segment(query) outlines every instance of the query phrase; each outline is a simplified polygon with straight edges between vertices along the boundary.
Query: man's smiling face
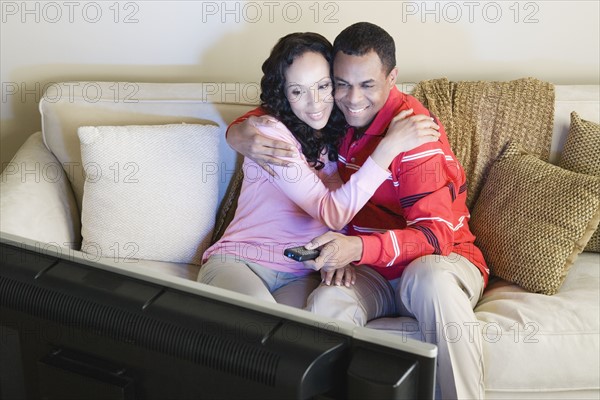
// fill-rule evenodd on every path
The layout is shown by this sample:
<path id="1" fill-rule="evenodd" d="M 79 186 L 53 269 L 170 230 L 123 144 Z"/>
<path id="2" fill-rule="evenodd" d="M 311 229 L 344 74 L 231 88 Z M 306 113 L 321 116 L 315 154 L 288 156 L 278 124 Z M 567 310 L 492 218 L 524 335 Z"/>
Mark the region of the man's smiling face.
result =
<path id="1" fill-rule="evenodd" d="M 387 75 L 378 54 L 372 51 L 361 56 L 349 55 L 339 52 L 335 55 L 333 68 L 335 84 L 335 99 L 336 103 L 343 113 L 348 124 L 360 130 L 366 129 L 384 105 L 396 81 L 397 71 L 396 67 Z"/>

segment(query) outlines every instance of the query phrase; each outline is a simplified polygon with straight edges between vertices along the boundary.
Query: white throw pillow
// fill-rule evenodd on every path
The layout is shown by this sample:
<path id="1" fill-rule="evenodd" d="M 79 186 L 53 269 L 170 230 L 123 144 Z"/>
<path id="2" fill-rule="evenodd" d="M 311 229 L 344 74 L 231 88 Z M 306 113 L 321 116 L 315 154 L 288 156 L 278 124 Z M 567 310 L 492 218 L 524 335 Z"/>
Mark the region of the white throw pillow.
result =
<path id="1" fill-rule="evenodd" d="M 202 254 L 209 244 L 218 206 L 219 167 L 220 163 L 218 145 L 222 132 L 218 126 L 190 124 L 155 126 L 115 126 L 79 127 L 78 134 L 80 139 L 82 160 L 86 177 L 84 188 L 82 210 L 82 251 L 97 257 L 108 257 L 120 260 L 145 259 L 183 263 L 200 264 Z"/>

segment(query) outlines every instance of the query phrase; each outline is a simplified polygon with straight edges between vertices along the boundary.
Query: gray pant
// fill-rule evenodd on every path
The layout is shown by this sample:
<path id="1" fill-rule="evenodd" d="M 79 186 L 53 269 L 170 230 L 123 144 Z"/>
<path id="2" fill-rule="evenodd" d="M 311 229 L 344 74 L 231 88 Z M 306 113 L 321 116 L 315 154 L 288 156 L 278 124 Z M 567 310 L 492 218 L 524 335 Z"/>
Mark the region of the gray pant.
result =
<path id="1" fill-rule="evenodd" d="M 358 266 L 356 284 L 349 288 L 341 286 L 319 286 L 308 298 L 307 309 L 324 316 L 357 324 L 363 326 L 371 319 L 398 314 L 416 318 L 423 340 L 438 345 L 438 365 L 437 380 L 442 398 L 479 399 L 484 398 L 484 372 L 481 336 L 478 322 L 473 311 L 483 291 L 483 278 L 477 267 L 461 256 L 453 253 L 446 257 L 430 255 L 422 257 L 409 264 L 399 279 L 389 281 L 367 266 Z"/>

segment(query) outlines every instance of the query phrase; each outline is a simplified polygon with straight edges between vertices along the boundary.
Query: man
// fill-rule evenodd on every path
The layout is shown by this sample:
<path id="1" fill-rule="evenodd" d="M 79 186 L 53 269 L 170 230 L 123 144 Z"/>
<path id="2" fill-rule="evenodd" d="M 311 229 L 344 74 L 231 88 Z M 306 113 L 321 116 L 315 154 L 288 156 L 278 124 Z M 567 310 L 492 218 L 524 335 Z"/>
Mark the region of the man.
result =
<path id="1" fill-rule="evenodd" d="M 331 231 L 314 239 L 306 248 L 321 247 L 321 255 L 308 265 L 316 269 L 333 270 L 354 262 L 362 272 L 352 287 L 321 285 L 308 299 L 307 308 L 319 314 L 364 325 L 368 320 L 396 313 L 417 318 L 423 339 L 438 345 L 438 382 L 443 398 L 480 398 L 484 397 L 483 362 L 479 327 L 473 311 L 487 281 L 489 272 L 481 253 L 473 244 L 474 238 L 468 227 L 469 212 L 466 206 L 466 180 L 462 167 L 452 152 L 442 125 L 436 120 L 439 126 L 440 140 L 399 155 L 390 166 L 391 176 L 349 224 L 347 235 Z M 335 85 L 335 102 L 343 113 L 349 126 L 347 133 L 340 146 L 338 168 L 344 182 L 359 168 L 389 129 L 432 129 L 422 120 L 395 117 L 403 111 L 411 108 L 417 114 L 431 115 L 417 100 L 398 91 L 395 86 L 397 75 L 394 40 L 384 30 L 370 23 L 357 23 L 343 30 L 335 40 L 333 70 Z M 272 157 L 286 153 L 276 149 L 285 147 L 264 138 L 253 139 L 257 120 L 250 119 L 229 129 L 228 141 L 235 149 L 252 158 L 257 158 L 255 148 L 264 147 L 262 162 L 272 162 Z"/>

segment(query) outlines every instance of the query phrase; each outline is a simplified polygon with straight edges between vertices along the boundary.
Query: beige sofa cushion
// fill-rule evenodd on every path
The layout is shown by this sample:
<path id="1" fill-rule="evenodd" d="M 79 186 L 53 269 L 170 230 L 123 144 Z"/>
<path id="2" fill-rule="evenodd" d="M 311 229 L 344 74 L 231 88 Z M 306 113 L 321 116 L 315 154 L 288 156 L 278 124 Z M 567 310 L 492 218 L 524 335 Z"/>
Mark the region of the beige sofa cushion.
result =
<path id="1" fill-rule="evenodd" d="M 600 253 L 581 253 L 558 292 L 553 297 L 529 292 L 519 286 L 500 280 L 490 282 L 475 310 L 482 332 L 484 354 L 486 398 L 545 398 L 564 399 L 598 398 L 600 363 L 598 352 L 600 345 L 600 333 L 598 323 L 600 312 L 600 291 L 598 287 L 600 276 Z"/>
<path id="2" fill-rule="evenodd" d="M 80 220 L 74 196 L 69 182 L 59 162 L 54 156 L 44 145 L 40 131 L 31 135 L 13 158 L 6 166 L 0 177 L 0 231 L 50 244 L 53 247 L 79 248 L 80 239 Z"/>

